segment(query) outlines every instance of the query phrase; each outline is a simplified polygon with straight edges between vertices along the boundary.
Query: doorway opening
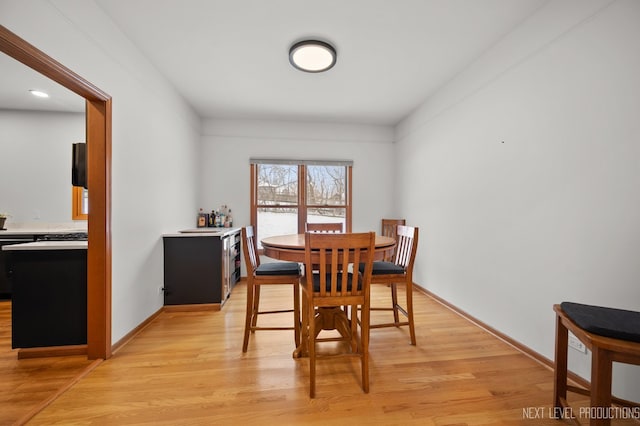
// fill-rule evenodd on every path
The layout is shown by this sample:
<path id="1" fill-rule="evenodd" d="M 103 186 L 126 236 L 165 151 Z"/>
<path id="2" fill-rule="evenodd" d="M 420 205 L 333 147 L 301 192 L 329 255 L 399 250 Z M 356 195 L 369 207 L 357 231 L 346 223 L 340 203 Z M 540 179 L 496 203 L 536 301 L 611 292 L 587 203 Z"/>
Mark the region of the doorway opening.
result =
<path id="1" fill-rule="evenodd" d="M 87 254 L 87 359 L 107 359 L 111 357 L 112 350 L 111 345 L 111 128 L 112 124 L 111 107 L 111 97 L 101 90 L 37 48 L 10 31 L 5 27 L 0 25 L 0 52 L 4 53 L 77 94 L 86 100 L 87 174 L 90 210 L 88 217 L 88 230 L 89 246 Z"/>

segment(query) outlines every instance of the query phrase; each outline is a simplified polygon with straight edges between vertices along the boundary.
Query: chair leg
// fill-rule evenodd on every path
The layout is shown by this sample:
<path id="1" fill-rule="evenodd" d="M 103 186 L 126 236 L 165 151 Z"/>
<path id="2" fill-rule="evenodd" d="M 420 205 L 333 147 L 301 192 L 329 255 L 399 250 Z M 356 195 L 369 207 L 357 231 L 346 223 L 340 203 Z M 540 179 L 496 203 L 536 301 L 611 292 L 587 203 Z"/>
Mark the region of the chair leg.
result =
<path id="1" fill-rule="evenodd" d="M 406 307 L 409 325 L 411 345 L 416 345 L 416 338 L 414 321 L 413 304 L 413 283 L 409 281 L 406 284 L 406 302 L 407 306 Z"/>
<path id="2" fill-rule="evenodd" d="M 612 374 L 612 361 L 609 352 L 605 349 L 594 346 L 592 350 L 591 383 L 590 390 L 591 407 L 596 408 L 603 407 L 606 414 L 612 402 L 611 392 Z M 592 418 L 590 424 L 592 426 L 607 426 L 611 423 L 609 418 L 604 417 Z"/>
<path id="3" fill-rule="evenodd" d="M 259 306 L 260 292 L 261 288 L 260 285 L 255 285 L 254 288 L 253 303 L 253 307 L 251 323 L 252 328 L 255 328 L 257 325 L 257 321 L 259 310 Z M 256 331 L 252 329 L 252 334 Z"/>
<path id="4" fill-rule="evenodd" d="M 294 334 L 295 346 L 298 347 L 301 341 L 301 326 L 300 319 L 301 321 L 300 310 L 300 291 L 299 284 L 293 284 L 294 310 Z"/>
<path id="5" fill-rule="evenodd" d="M 568 331 L 562 322 L 561 318 L 557 315 L 556 322 L 556 339 L 555 354 L 554 377 L 553 406 L 557 412 L 562 412 L 566 402 L 567 394 L 568 342 Z"/>
<path id="6" fill-rule="evenodd" d="M 308 357 L 308 349 L 310 337 L 309 332 L 309 303 L 307 299 L 307 295 L 305 291 L 301 289 L 301 328 L 300 343 L 294 352 L 293 355 L 294 358 L 303 357 Z"/>
<path id="7" fill-rule="evenodd" d="M 315 310 L 310 305 L 307 309 L 308 319 L 307 317 L 308 327 L 308 342 L 307 340 L 309 359 L 310 383 L 310 398 L 315 398 L 316 363 L 316 341 L 315 318 Z"/>
<path id="8" fill-rule="evenodd" d="M 249 336 L 252 326 L 251 326 L 254 315 L 254 301 L 253 303 L 254 295 L 254 288 L 255 286 L 251 283 L 247 283 L 247 296 L 246 309 L 245 324 L 243 346 L 243 352 L 246 352 L 248 347 Z"/>
<path id="9" fill-rule="evenodd" d="M 391 283 L 390 286 L 391 291 L 392 303 L 394 322 L 397 325 L 399 322 L 398 300 L 397 295 L 397 288 L 395 283 Z"/>
<path id="10" fill-rule="evenodd" d="M 358 309 L 358 305 L 351 305 L 350 311 L 356 314 L 351 315 L 350 320 L 350 329 L 351 349 L 353 353 L 359 353 L 361 350 L 361 343 L 358 342 L 358 320 L 357 315 Z"/>
<path id="11" fill-rule="evenodd" d="M 361 354 L 362 385 L 364 393 L 369 393 L 369 355 L 368 351 L 369 343 L 369 339 L 370 309 L 363 309 L 360 336 L 361 344 L 360 348 Z"/>

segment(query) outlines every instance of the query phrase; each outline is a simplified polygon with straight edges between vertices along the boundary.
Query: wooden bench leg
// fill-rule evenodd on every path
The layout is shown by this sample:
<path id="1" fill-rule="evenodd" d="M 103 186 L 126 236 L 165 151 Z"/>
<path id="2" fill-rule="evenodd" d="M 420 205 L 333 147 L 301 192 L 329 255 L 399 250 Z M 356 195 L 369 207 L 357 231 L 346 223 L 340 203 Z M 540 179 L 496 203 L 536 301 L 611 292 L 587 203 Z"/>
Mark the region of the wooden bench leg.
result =
<path id="1" fill-rule="evenodd" d="M 557 315 L 556 320 L 556 340 L 555 353 L 554 376 L 554 389 L 553 404 L 555 409 L 560 412 L 566 407 L 567 389 L 568 349 L 568 330 L 564 325 L 561 318 Z"/>
<path id="2" fill-rule="evenodd" d="M 609 426 L 611 422 L 609 416 L 609 411 L 612 401 L 612 363 L 611 354 L 607 350 L 594 346 L 592 350 L 591 383 L 591 402 L 590 407 L 594 417 L 590 421 L 590 426 Z"/>
<path id="3" fill-rule="evenodd" d="M 566 410 L 592 426 L 609 426 L 612 419 L 617 419 L 619 414 L 618 406 L 631 408 L 639 406 L 635 402 L 622 400 L 612 395 L 612 370 L 614 361 L 627 364 L 640 365 L 640 346 L 634 340 L 620 339 L 603 334 L 597 334 L 589 329 L 599 329 L 610 330 L 610 334 L 615 334 L 616 322 L 625 323 L 634 323 L 640 320 L 640 313 L 594 306 L 567 303 L 568 313 L 564 310 L 562 305 L 553 305 L 556 316 L 556 336 L 553 402 L 555 414 L 561 414 Z M 567 383 L 568 370 L 568 334 L 571 330 L 591 351 L 591 371 L 590 384 L 586 389 Z M 566 397 L 568 391 L 590 396 L 589 405 L 572 412 Z M 585 323 L 584 328 L 573 319 L 570 312 Z M 577 418 L 572 418 L 573 422 L 577 424 Z M 611 406 L 614 401 L 616 406 Z"/>

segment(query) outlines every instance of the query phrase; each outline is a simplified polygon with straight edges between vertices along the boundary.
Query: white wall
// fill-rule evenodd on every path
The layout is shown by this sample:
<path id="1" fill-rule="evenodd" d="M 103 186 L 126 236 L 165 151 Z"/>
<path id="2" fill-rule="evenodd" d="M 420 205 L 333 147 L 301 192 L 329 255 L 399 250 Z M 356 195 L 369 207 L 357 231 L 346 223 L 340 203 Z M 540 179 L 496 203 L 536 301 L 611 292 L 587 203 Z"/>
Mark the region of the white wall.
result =
<path id="1" fill-rule="evenodd" d="M 565 300 L 640 311 L 640 86 L 640 2 L 632 0 L 606 1 L 573 1 L 551 2 L 462 73 L 397 127 L 396 170 L 401 214 L 422 230 L 414 280 L 477 318 L 552 360 L 555 328 L 552 305 Z M 640 400 L 640 372 L 637 367 L 615 365 L 614 392 L 624 398 Z M 571 350 L 570 369 L 589 379 L 589 357 Z"/>
<path id="2" fill-rule="evenodd" d="M 324 123 L 305 123 L 299 122 L 208 119 L 204 121 L 200 164 L 201 180 L 200 206 L 207 210 L 226 204 L 233 210 L 234 226 L 246 226 L 250 220 L 250 158 L 309 159 L 334 160 L 353 160 L 353 232 L 361 232 L 372 230 L 379 231 L 381 217 L 395 214 L 392 201 L 394 184 L 391 171 L 394 166 L 393 128 L 385 126 L 355 125 Z"/>
<path id="3" fill-rule="evenodd" d="M 0 212 L 5 212 L 11 215 L 7 222 L 9 228 L 28 223 L 72 223 L 71 214 L 72 197 L 71 176 L 72 143 L 85 142 L 85 114 L 6 110 L 0 110 Z M 86 221 L 77 221 L 79 227 L 86 227 Z"/>
<path id="4" fill-rule="evenodd" d="M 162 233 L 190 226 L 196 206 L 197 162 L 200 139 L 200 120 L 189 106 L 119 31 L 106 15 L 92 1 L 50 0 L 7 0 L 0 3 L 0 23 L 65 65 L 113 97 L 112 162 L 112 298 L 113 307 L 112 342 L 117 341 L 161 307 L 164 301 L 158 290 L 163 285 Z"/>

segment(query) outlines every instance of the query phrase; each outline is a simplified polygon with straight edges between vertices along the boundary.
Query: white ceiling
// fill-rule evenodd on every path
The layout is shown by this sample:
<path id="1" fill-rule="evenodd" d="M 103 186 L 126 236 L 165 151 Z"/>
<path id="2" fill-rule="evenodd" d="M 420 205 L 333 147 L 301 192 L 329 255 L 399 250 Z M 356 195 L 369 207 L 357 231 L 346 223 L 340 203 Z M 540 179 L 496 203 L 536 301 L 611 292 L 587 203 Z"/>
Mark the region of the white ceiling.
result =
<path id="1" fill-rule="evenodd" d="M 416 108 L 429 96 L 549 0 L 260 0 L 94 0 L 123 32 L 175 87 L 202 117 L 292 120 L 394 125 Z M 326 73 L 312 74 L 296 70 L 288 63 L 288 50 L 293 43 L 304 38 L 319 38 L 333 44 L 338 52 L 337 65 Z M 3 108 L 5 94 L 0 87 Z"/>
<path id="2" fill-rule="evenodd" d="M 85 102 L 83 98 L 10 57 L 0 53 L 0 103 L 0 109 L 53 111 L 66 112 L 85 112 Z M 35 97 L 28 92 L 32 89 L 43 91 L 51 96 L 46 99 Z"/>

